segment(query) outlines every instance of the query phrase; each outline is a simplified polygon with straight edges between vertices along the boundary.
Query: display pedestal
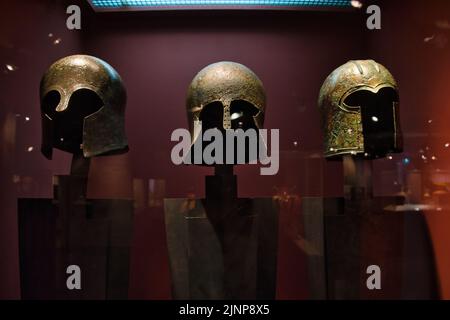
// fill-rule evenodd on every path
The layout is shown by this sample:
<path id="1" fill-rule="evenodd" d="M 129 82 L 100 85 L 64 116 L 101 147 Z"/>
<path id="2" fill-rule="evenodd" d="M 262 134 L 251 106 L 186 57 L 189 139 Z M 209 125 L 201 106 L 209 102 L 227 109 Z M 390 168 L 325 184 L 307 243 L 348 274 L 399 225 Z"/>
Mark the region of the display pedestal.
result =
<path id="1" fill-rule="evenodd" d="M 71 176 L 54 176 L 54 199 L 18 199 L 21 290 L 23 299 L 126 299 L 128 295 L 129 261 L 133 211 L 133 204 L 131 200 L 86 199 L 87 174 L 89 167 L 88 159 L 73 158 Z M 71 264 L 81 268 L 81 290 L 70 290 L 66 283 L 69 276 L 66 271 Z"/>
<path id="2" fill-rule="evenodd" d="M 371 165 L 368 160 L 355 160 L 348 158 L 344 161 L 345 196 L 341 198 L 302 198 L 302 213 L 305 238 L 316 250 L 307 257 L 310 295 L 312 299 L 431 299 L 437 297 L 437 291 L 433 252 L 425 220 L 420 211 L 396 211 L 391 209 L 401 206 L 405 200 L 401 197 L 373 197 L 371 185 Z M 381 289 L 370 289 L 367 285 L 367 280 L 374 272 L 367 273 L 368 267 L 374 265 L 380 267 Z"/>
<path id="3" fill-rule="evenodd" d="M 276 290 L 277 230 L 277 209 L 272 199 L 238 199 L 237 194 L 237 178 L 233 174 L 231 166 L 218 166 L 215 175 L 206 177 L 206 199 L 165 199 L 165 220 L 172 280 L 173 298 L 178 299 L 274 299 Z"/>

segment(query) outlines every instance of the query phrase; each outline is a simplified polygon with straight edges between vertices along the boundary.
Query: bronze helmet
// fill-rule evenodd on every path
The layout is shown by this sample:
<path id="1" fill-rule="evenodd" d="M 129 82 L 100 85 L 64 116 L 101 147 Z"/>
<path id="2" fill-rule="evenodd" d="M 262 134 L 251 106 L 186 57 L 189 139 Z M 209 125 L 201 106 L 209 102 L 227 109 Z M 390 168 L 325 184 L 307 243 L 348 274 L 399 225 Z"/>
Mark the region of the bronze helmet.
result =
<path id="1" fill-rule="evenodd" d="M 323 121 L 324 143 L 325 158 L 333 158 L 345 155 L 351 155 L 372 158 L 383 157 L 390 153 L 402 152 L 402 137 L 399 118 L 399 97 L 397 84 L 390 72 L 382 65 L 372 60 L 357 60 L 350 61 L 333 71 L 327 78 L 321 88 L 318 102 Z"/>
<path id="2" fill-rule="evenodd" d="M 52 64 L 42 78 L 40 86 L 40 94 L 43 137 L 41 151 L 47 158 L 51 159 L 53 148 L 76 154 L 82 153 L 86 157 L 125 152 L 129 149 L 125 132 L 124 115 L 126 103 L 126 90 L 119 74 L 107 63 L 98 58 L 86 55 L 73 55 L 61 59 Z"/>
<path id="3" fill-rule="evenodd" d="M 194 129 L 196 122 L 201 120 L 203 132 L 214 127 L 222 131 L 229 129 L 241 129 L 246 130 L 252 128 L 256 130 L 263 128 L 266 99 L 265 91 L 262 83 L 255 73 L 245 66 L 234 62 L 224 61 L 211 64 L 201 70 L 194 78 L 189 87 L 187 97 L 187 111 L 192 144 L 197 141 L 200 131 Z"/>
<path id="4" fill-rule="evenodd" d="M 200 120 L 204 123 L 210 120 L 216 121 L 219 120 L 204 114 L 208 106 L 219 108 L 221 117 L 219 125 L 224 129 L 238 129 L 240 122 L 234 123 L 232 115 L 234 111 L 243 112 L 237 107 L 249 106 L 252 119 L 256 128 L 259 129 L 263 127 L 265 106 L 266 101 L 265 92 L 263 85 L 259 78 L 247 67 L 238 63 L 225 61 L 211 64 L 200 71 L 193 79 L 188 89 L 187 104 L 188 119 L 193 141 L 197 138 L 193 136 L 194 122 Z M 207 127 L 211 124 L 206 123 Z"/>

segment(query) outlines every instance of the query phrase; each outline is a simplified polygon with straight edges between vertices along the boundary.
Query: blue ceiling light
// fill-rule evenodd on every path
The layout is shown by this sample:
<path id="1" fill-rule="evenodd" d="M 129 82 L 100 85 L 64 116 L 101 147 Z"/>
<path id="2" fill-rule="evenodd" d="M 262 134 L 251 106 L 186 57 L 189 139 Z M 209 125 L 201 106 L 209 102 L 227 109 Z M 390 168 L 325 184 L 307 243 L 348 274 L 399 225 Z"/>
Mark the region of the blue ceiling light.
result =
<path id="1" fill-rule="evenodd" d="M 94 9 L 99 10 L 147 10 L 170 9 L 209 9 L 244 8 L 267 9 L 280 9 L 285 8 L 289 9 L 316 8 L 352 8 L 352 0 L 89 0 Z"/>

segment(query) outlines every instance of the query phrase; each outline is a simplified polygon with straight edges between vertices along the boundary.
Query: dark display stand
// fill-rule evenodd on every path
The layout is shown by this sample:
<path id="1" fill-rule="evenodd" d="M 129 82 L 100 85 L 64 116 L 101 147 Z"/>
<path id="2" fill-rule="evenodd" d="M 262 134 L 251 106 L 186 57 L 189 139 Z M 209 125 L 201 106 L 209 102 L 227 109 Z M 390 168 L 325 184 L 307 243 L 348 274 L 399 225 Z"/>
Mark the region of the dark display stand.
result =
<path id="1" fill-rule="evenodd" d="M 133 204 L 131 200 L 86 199 L 87 175 L 89 168 L 89 159 L 75 156 L 72 165 L 71 176 L 54 176 L 54 199 L 18 199 L 21 292 L 23 299 L 126 299 L 128 295 L 130 248 L 133 216 Z M 69 290 L 66 284 L 67 279 L 70 275 L 65 272 L 70 265 L 78 265 L 81 270 L 81 290 Z"/>
<path id="2" fill-rule="evenodd" d="M 237 194 L 237 177 L 233 175 L 232 166 L 217 166 L 214 176 L 206 176 L 206 199 L 165 199 L 165 210 L 166 229 L 172 280 L 172 290 L 174 299 L 274 299 L 276 290 L 277 231 L 278 225 L 276 205 L 271 198 L 263 199 L 238 199 Z"/>
<path id="3" fill-rule="evenodd" d="M 309 288 L 312 299 L 438 299 L 438 289 L 436 279 L 432 247 L 425 220 L 420 211 L 396 211 L 391 209 L 401 206 L 405 200 L 401 197 L 372 197 L 371 161 L 346 156 L 344 162 L 345 198 L 302 198 L 302 206 L 305 240 L 314 246 L 316 252 L 307 256 Z M 367 273 L 367 267 L 373 265 L 379 266 L 381 271 L 381 289 L 369 290 L 366 283 L 371 273 Z"/>

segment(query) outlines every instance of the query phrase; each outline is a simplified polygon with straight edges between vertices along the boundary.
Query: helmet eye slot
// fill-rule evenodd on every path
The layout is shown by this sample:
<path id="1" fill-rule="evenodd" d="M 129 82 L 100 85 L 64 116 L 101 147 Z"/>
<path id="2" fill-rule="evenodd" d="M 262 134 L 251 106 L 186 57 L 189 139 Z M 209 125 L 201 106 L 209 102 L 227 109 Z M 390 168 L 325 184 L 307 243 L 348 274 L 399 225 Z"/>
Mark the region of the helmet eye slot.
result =
<path id="1" fill-rule="evenodd" d="M 236 100 L 231 103 L 230 111 L 231 117 L 231 126 L 233 130 L 239 129 L 243 129 L 244 131 L 251 128 L 257 130 L 256 124 L 254 118 L 258 114 L 259 110 L 255 106 L 250 103 L 246 101 L 240 100 Z"/>
<path id="2" fill-rule="evenodd" d="M 52 119 L 54 118 L 56 113 L 56 109 L 61 100 L 61 97 L 58 91 L 54 90 L 47 92 L 42 101 L 42 112 Z"/>
<path id="3" fill-rule="evenodd" d="M 344 102 L 348 107 L 361 107 L 361 112 L 365 151 L 370 157 L 380 157 L 384 156 L 388 153 L 395 151 L 396 117 L 396 103 L 398 103 L 398 96 L 396 91 L 392 88 L 382 88 L 377 93 L 367 90 L 359 90 L 349 95 Z"/>
<path id="4" fill-rule="evenodd" d="M 61 112 L 53 111 L 54 119 L 54 145 L 63 150 L 73 153 L 82 153 L 81 146 L 83 142 L 83 135 L 84 119 L 88 116 L 100 110 L 103 105 L 103 101 L 94 91 L 87 89 L 79 89 L 71 95 L 67 108 Z"/>
<path id="5" fill-rule="evenodd" d="M 75 91 L 70 98 L 68 106 L 66 110 L 67 112 L 72 114 L 72 116 L 84 118 L 100 110 L 103 105 L 101 98 L 93 91 L 89 89 L 80 89 Z"/>
<path id="6" fill-rule="evenodd" d="M 205 106 L 202 110 L 200 114 L 200 121 L 202 121 L 202 127 L 203 131 L 214 128 L 223 129 L 223 106 L 221 102 L 216 101 L 209 104 Z"/>

